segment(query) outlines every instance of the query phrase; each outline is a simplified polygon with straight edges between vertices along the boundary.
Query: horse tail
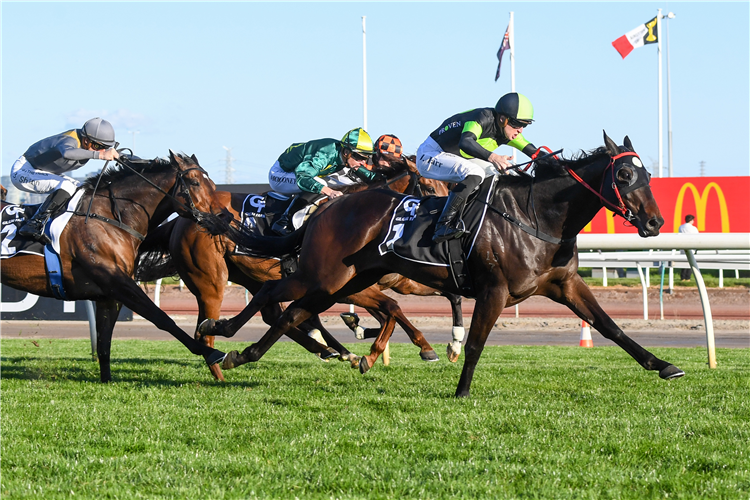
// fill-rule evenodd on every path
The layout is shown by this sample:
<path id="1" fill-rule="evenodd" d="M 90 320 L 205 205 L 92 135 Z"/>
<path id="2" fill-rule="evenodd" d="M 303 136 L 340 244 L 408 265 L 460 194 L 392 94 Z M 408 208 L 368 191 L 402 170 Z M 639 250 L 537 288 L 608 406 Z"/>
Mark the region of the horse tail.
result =
<path id="1" fill-rule="evenodd" d="M 175 225 L 178 219 L 176 218 L 161 225 L 154 230 L 150 231 L 139 247 L 139 252 L 135 262 L 134 275 L 134 280 L 145 282 L 155 281 L 162 278 L 176 276 L 177 274 L 177 268 L 171 257 L 169 250 L 169 241 Z"/>

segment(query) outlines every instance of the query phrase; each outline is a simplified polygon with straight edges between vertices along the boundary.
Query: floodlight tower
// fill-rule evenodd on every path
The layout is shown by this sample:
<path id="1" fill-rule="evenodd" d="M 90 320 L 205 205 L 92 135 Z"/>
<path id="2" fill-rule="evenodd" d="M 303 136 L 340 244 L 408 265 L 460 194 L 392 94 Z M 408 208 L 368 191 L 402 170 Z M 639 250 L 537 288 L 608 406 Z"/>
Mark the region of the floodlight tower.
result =
<path id="1" fill-rule="evenodd" d="M 225 172 L 225 184 L 233 184 L 233 175 L 234 169 L 232 166 L 232 161 L 235 159 L 231 155 L 231 148 L 228 148 L 225 146 L 222 147 L 226 150 L 226 156 L 225 163 L 226 161 Z"/>

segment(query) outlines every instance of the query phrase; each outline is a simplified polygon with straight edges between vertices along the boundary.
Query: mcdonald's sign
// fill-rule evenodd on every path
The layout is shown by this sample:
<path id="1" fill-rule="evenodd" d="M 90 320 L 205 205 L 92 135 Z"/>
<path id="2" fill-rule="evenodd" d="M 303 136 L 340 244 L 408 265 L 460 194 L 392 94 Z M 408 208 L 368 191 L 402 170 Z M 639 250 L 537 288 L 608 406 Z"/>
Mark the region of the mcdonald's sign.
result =
<path id="1" fill-rule="evenodd" d="M 696 219 L 695 224 L 700 232 L 750 232 L 750 177 L 708 177 L 652 178 L 650 185 L 665 221 L 662 232 L 677 232 L 679 227 L 684 221 L 685 214 L 693 214 Z M 635 229 L 624 224 L 621 218 L 612 218 L 612 212 L 603 209 L 582 232 L 587 233 L 636 233 Z"/>

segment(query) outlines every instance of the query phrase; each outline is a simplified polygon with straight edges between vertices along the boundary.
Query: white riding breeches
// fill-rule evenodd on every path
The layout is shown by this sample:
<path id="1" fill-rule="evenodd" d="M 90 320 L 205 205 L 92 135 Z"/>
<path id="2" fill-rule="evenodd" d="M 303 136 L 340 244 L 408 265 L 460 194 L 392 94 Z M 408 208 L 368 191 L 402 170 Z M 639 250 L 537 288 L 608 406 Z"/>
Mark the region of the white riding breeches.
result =
<path id="1" fill-rule="evenodd" d="M 12 166 L 10 175 L 11 181 L 16 188 L 23 191 L 32 193 L 43 194 L 49 193 L 58 189 L 62 189 L 72 196 L 81 182 L 71 177 L 60 174 L 54 174 L 41 170 L 36 169 L 28 162 L 23 155 Z"/>
<path id="2" fill-rule="evenodd" d="M 271 190 L 283 194 L 296 194 L 303 191 L 297 185 L 295 171 L 287 172 L 282 169 L 277 160 L 274 164 L 269 172 L 269 183 Z M 345 175 L 347 168 L 341 171 L 327 176 L 323 178 L 315 177 L 315 181 L 325 186 L 335 189 L 348 185 L 355 184 L 354 180 Z"/>
<path id="3" fill-rule="evenodd" d="M 483 178 L 494 175 L 498 172 L 492 163 L 476 158 L 463 158 L 457 155 L 443 151 L 437 143 L 429 136 L 417 150 L 417 167 L 420 174 L 424 177 L 449 182 L 460 182 L 470 175 L 475 175 Z"/>

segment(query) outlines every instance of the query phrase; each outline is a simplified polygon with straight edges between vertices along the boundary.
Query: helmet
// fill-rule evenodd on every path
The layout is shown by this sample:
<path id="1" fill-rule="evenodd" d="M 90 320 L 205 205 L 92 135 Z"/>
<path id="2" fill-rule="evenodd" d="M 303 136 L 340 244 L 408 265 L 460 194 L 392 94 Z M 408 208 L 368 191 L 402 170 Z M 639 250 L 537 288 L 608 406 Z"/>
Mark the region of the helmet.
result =
<path id="1" fill-rule="evenodd" d="M 383 135 L 378 138 L 375 148 L 375 151 L 382 155 L 398 158 L 402 156 L 402 143 L 395 135 Z"/>
<path id="2" fill-rule="evenodd" d="M 91 140 L 105 145 L 111 147 L 115 145 L 115 133 L 111 123 L 98 117 L 88 120 L 83 126 L 82 130 L 85 137 Z"/>
<path id="3" fill-rule="evenodd" d="M 373 143 L 369 134 L 361 128 L 357 128 L 347 132 L 341 141 L 343 146 L 350 149 L 355 152 L 365 155 L 373 155 Z"/>
<path id="4" fill-rule="evenodd" d="M 533 107 L 528 98 L 521 94 L 517 93 L 508 93 L 500 98 L 495 107 L 495 111 L 499 114 L 506 116 L 510 119 L 518 121 L 526 125 L 532 123 L 534 114 Z"/>

